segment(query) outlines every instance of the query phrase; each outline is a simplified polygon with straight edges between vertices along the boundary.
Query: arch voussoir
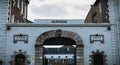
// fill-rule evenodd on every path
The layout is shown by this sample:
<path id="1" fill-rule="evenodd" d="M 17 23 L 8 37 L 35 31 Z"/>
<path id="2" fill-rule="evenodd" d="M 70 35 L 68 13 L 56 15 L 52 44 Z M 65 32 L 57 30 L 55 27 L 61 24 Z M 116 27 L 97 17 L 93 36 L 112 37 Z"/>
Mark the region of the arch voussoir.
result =
<path id="1" fill-rule="evenodd" d="M 42 33 L 37 39 L 37 40 L 35 41 L 40 42 L 35 44 L 39 45 L 37 44 L 41 43 L 45 42 L 43 41 L 49 38 L 56 37 L 64 37 L 73 39 L 76 43 L 77 45 L 79 43 L 80 44 L 84 43 L 81 41 L 82 39 L 79 35 L 75 33 L 70 31 L 63 30 L 57 29 L 59 30 L 53 30 Z"/>

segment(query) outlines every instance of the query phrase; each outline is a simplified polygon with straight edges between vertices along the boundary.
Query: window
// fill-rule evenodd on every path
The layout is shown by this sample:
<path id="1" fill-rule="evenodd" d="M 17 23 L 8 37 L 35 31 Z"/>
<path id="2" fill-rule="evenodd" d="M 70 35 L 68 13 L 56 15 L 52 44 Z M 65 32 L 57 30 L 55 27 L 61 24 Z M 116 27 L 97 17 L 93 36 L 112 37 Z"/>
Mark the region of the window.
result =
<path id="1" fill-rule="evenodd" d="M 12 1 L 13 5 L 14 7 L 16 3 L 15 0 Z"/>
<path id="2" fill-rule="evenodd" d="M 56 60 L 53 59 L 49 60 L 49 62 L 56 62 L 54 61 Z"/>
<path id="3" fill-rule="evenodd" d="M 12 17 L 11 22 L 14 23 L 14 15 L 13 16 L 12 14 L 11 19 Z"/>
<path id="4" fill-rule="evenodd" d="M 68 56 L 65 56 L 65 58 L 68 58 Z"/>
<path id="5" fill-rule="evenodd" d="M 95 20 L 94 23 L 97 23 L 97 20 Z"/>
<path id="6" fill-rule="evenodd" d="M 57 57 L 60 58 L 60 56 Z"/>
<path id="7" fill-rule="evenodd" d="M 24 9 L 24 18 L 27 18 L 27 6 L 25 6 Z"/>
<path id="8" fill-rule="evenodd" d="M 67 51 L 69 51 L 69 48 L 67 48 Z"/>
<path id="9" fill-rule="evenodd" d="M 23 4 L 24 2 L 22 0 L 21 5 L 21 13 L 23 13 L 23 12 L 24 8 L 23 10 L 24 6 Z"/>
<path id="10" fill-rule="evenodd" d="M 19 23 L 19 20 L 17 20 L 17 23 Z"/>
<path id="11" fill-rule="evenodd" d="M 99 2 L 99 10 L 101 14 L 102 11 L 101 2 Z"/>
<path id="12" fill-rule="evenodd" d="M 64 59 L 64 62 L 69 62 L 69 59 Z"/>
<path id="13" fill-rule="evenodd" d="M 72 64 L 74 61 L 74 59 L 71 59 Z"/>
<path id="14" fill-rule="evenodd" d="M 97 12 L 93 12 L 92 17 L 94 18 L 97 14 Z"/>
<path id="15" fill-rule="evenodd" d="M 20 10 L 20 0 L 18 0 L 17 2 L 17 6 Z"/>
<path id="16" fill-rule="evenodd" d="M 53 58 L 53 56 L 50 57 Z"/>

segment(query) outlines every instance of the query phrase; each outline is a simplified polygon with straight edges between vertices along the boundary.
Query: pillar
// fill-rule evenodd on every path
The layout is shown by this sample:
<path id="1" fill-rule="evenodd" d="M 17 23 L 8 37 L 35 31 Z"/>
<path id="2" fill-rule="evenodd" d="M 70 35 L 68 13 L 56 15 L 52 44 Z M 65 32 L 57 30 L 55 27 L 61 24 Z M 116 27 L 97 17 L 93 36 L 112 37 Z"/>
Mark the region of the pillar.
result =
<path id="1" fill-rule="evenodd" d="M 41 45 L 36 45 L 35 52 L 35 65 L 43 65 L 43 46 Z"/>
<path id="2" fill-rule="evenodd" d="M 83 45 L 77 45 L 76 48 L 76 65 L 84 65 L 84 52 Z"/>

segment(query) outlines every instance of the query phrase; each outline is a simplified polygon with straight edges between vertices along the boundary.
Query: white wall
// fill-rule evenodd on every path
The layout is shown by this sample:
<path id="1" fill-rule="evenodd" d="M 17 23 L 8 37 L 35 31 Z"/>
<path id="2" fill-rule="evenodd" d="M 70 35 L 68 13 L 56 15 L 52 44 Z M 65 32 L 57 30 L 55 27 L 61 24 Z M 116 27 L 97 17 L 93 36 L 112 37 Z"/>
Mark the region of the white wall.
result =
<path id="1" fill-rule="evenodd" d="M 3 61 L 6 61 L 6 24 L 8 20 L 8 0 L 0 0 L 0 60 L 2 60 L 4 65 L 5 64 L 7 64 Z"/>
<path id="2" fill-rule="evenodd" d="M 16 51 L 18 52 L 19 49 L 22 49 L 22 51 L 26 51 L 30 58 L 29 59 L 31 62 L 31 57 L 34 57 L 35 55 L 35 46 L 36 40 L 38 37 L 39 36 L 43 33 L 47 31 L 60 29 L 63 30 L 71 31 L 76 33 L 83 39 L 84 49 L 84 61 L 85 65 L 89 65 L 90 61 L 89 62 L 90 58 L 89 55 L 93 54 L 92 53 L 92 51 L 101 50 L 99 51 L 104 51 L 107 56 L 107 58 L 108 62 L 107 60 L 108 65 L 112 65 L 112 64 L 111 60 L 112 62 L 111 53 L 112 53 L 111 50 L 111 31 L 109 31 L 108 32 L 107 27 L 11 27 L 11 30 L 9 31 L 7 31 L 7 55 L 8 61 L 7 59 L 6 63 L 12 58 L 10 58 L 12 54 L 13 56 L 15 50 Z M 21 42 L 13 43 L 13 36 L 16 34 L 27 34 L 28 36 L 28 43 Z M 92 35 L 93 34 L 99 34 L 104 35 L 104 41 L 105 41 L 104 43 L 96 42 L 95 42 L 91 44 L 90 41 L 90 35 Z"/>

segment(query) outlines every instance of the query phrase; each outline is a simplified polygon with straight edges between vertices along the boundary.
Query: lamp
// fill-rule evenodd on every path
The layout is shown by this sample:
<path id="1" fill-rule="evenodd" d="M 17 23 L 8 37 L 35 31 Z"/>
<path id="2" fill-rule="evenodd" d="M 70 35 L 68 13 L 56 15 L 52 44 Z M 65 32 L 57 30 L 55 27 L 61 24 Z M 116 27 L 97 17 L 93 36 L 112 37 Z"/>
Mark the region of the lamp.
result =
<path id="1" fill-rule="evenodd" d="M 108 25 L 107 30 L 109 30 L 110 32 L 111 28 L 110 25 L 109 27 Z"/>
<path id="2" fill-rule="evenodd" d="M 11 29 L 10 26 L 7 26 L 7 30 L 9 31 Z"/>

